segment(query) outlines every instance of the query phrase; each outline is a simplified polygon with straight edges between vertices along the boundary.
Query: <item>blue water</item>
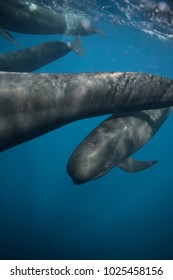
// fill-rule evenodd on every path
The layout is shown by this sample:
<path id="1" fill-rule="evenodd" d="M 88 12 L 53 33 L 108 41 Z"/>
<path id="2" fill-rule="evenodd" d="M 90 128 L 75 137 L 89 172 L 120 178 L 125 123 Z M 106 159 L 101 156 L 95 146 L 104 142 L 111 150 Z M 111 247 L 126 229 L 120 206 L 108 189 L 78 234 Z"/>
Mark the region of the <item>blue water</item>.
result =
<path id="1" fill-rule="evenodd" d="M 152 140 L 134 156 L 141 160 L 159 160 L 158 164 L 142 172 L 132 174 L 128 174 L 116 168 L 100 179 L 78 186 L 73 184 L 66 171 L 66 163 L 73 150 L 79 143 L 104 117 L 93 118 L 88 120 L 82 120 L 65 126 L 45 135 L 6 151 L 0 154 L 0 259 L 173 259 L 173 175 L 172 171 L 173 161 L 173 147 L 172 143 L 173 133 L 173 114 L 168 119 Z M 106 71 L 140 71 L 159 75 L 173 79 L 173 40 L 165 40 L 147 34 L 139 29 L 123 25 L 118 25 L 104 21 L 94 23 L 106 33 L 106 37 L 100 37 L 96 35 L 81 38 L 85 54 L 81 57 L 72 52 L 60 59 L 40 69 L 36 72 L 62 73 Z M 51 36 L 36 36 L 13 33 L 22 48 L 51 39 L 72 41 L 73 38 L 61 35 Z M 16 48 L 0 37 L 0 46 L 1 52 L 10 51 Z"/>

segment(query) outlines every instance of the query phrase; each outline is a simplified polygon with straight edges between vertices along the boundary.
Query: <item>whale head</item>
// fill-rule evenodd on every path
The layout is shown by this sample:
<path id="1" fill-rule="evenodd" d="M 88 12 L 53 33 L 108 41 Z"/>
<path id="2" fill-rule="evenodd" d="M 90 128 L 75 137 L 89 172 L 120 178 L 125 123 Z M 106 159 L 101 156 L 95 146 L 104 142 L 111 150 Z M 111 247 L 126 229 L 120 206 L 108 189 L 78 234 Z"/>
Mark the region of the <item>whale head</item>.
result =
<path id="1" fill-rule="evenodd" d="M 110 161 L 106 161 L 105 157 L 101 157 L 101 156 L 98 151 L 90 152 L 92 151 L 88 147 L 84 147 L 83 151 L 79 146 L 73 153 L 69 159 L 67 165 L 67 171 L 70 177 L 71 177 L 74 184 L 79 185 L 90 181 L 98 178 L 106 174 L 113 166 L 111 166 L 111 162 Z"/>
<path id="2" fill-rule="evenodd" d="M 95 130 L 93 130 L 78 146 L 73 152 L 68 161 L 67 166 L 67 171 L 69 175 L 72 179 L 73 183 L 78 185 L 98 178 L 104 175 L 112 169 L 115 165 L 114 158 L 114 154 L 112 153 L 113 149 L 112 145 L 114 144 L 114 141 L 103 138 L 100 134 L 95 133 Z"/>

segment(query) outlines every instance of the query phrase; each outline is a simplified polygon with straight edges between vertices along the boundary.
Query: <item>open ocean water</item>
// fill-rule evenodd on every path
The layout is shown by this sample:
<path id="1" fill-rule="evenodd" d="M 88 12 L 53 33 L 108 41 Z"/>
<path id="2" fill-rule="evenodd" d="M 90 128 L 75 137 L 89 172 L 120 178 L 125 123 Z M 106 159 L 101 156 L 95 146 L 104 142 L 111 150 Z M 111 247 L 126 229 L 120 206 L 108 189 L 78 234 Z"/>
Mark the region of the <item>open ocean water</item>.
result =
<path id="1" fill-rule="evenodd" d="M 134 155 L 136 159 L 143 160 L 159 160 L 158 164 L 139 173 L 129 174 L 117 168 L 113 168 L 109 173 L 98 179 L 79 186 L 74 185 L 67 173 L 66 166 L 69 157 L 74 149 L 80 142 L 105 116 L 83 120 L 72 123 L 36 139 L 10 149 L 0 154 L 0 259 L 173 259 L 173 133 L 173 114 L 171 114 L 163 126 L 150 142 Z M 130 71 L 151 73 L 173 79 L 173 15 L 171 2 L 151 1 L 138 1 L 146 7 L 146 11 L 135 1 L 59 1 L 59 8 L 71 9 L 89 16 L 97 27 L 105 32 L 106 36 L 94 35 L 80 38 L 85 52 L 81 57 L 73 52 L 36 71 L 40 73 L 67 73 L 113 71 Z M 73 41 L 73 37 L 63 35 L 39 36 L 10 33 L 14 35 L 21 48 L 26 47 L 49 40 Z M 0 51 L 5 52 L 15 50 L 14 46 L 0 36 Z M 159 3 L 166 5 L 156 13 L 151 12 L 154 6 Z M 58 1 L 44 1 L 45 5 L 58 6 Z"/>

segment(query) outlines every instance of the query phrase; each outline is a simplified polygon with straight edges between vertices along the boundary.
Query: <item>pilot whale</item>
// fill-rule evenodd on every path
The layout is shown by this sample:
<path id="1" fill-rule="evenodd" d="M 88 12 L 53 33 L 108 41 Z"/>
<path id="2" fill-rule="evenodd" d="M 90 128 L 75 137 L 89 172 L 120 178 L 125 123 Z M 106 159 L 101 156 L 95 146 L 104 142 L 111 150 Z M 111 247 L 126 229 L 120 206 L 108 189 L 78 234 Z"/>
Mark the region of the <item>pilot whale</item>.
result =
<path id="1" fill-rule="evenodd" d="M 0 152 L 9 148 L 27 141 L 74 121 L 85 118 L 106 114 L 135 111 L 166 107 L 173 106 L 173 80 L 153 75 L 142 73 L 119 72 L 111 73 L 107 72 L 99 73 L 59 74 L 45 74 L 0 72 Z"/>
<path id="2" fill-rule="evenodd" d="M 161 127 L 167 118 L 170 112 L 170 108 L 165 108 L 161 109 L 149 110 L 144 111 L 132 112 L 114 115 L 110 117 L 95 128 L 78 146 L 74 151 L 69 159 L 67 166 L 67 171 L 75 184 L 81 184 L 100 177 L 104 175 L 114 167 L 117 166 L 128 172 L 135 172 L 140 171 L 149 167 L 158 162 L 156 161 L 139 161 L 132 158 L 130 156 L 146 144 Z"/>
<path id="3" fill-rule="evenodd" d="M 55 60 L 60 58 L 68 53 L 72 50 L 79 54 L 82 54 L 83 52 L 79 37 L 77 37 L 75 41 L 71 43 L 67 43 L 58 41 L 47 42 L 34 46 L 17 51 L 13 52 L 0 54 L 0 71 L 21 72 L 31 72 Z"/>
<path id="4" fill-rule="evenodd" d="M 31 1 L 17 0 L 0 0 L 0 34 L 10 41 L 14 40 L 10 36 L 8 32 L 5 35 L 5 31 L 2 30 L 5 29 L 19 33 L 34 34 L 56 34 L 79 35 L 89 35 L 97 33 L 101 35 L 104 35 L 102 31 L 96 29 L 92 24 L 88 18 L 71 13 L 61 13 L 45 7 L 38 4 L 32 3 Z"/>

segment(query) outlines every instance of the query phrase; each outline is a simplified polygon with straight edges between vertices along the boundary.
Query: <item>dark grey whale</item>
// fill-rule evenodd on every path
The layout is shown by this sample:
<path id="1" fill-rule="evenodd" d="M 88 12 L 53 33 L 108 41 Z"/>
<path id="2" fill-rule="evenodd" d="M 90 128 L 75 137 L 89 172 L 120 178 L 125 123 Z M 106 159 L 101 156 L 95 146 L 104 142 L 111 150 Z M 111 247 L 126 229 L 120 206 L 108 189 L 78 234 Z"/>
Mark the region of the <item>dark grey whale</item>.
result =
<path id="1" fill-rule="evenodd" d="M 71 43 L 67 43 L 58 41 L 47 42 L 34 46 L 17 51 L 13 52 L 0 54 L 0 71 L 21 72 L 31 72 L 55 60 L 60 58 L 68 53 L 72 50 L 79 54 L 82 54 L 83 52 L 79 36 L 75 41 Z"/>
<path id="2" fill-rule="evenodd" d="M 20 33 L 33 34 L 56 34 L 79 35 L 89 35 L 97 33 L 103 36 L 103 32 L 98 30 L 91 24 L 90 20 L 84 17 L 71 13 L 63 13 L 57 12 L 45 7 L 31 2 L 32 1 L 16 0 L 0 0 L 0 34 L 4 36 L 8 39 L 12 41 L 8 32 L 5 36 L 5 31 L 2 31 L 2 29 L 6 29 L 12 31 Z"/>
<path id="3" fill-rule="evenodd" d="M 163 124 L 167 118 L 170 112 L 170 108 L 165 108 L 163 109 L 159 109 L 142 111 L 119 114 L 111 116 L 99 125 L 83 140 L 73 152 L 67 164 L 67 171 L 75 184 L 81 184 L 100 177 L 104 175 L 114 167 L 117 166 L 128 172 L 135 172 L 140 171 L 149 167 L 158 162 L 156 161 L 143 161 L 145 162 L 138 161 L 130 157 L 134 153 L 146 144 L 150 140 Z"/>
<path id="4" fill-rule="evenodd" d="M 135 111 L 173 106 L 173 80 L 167 79 L 162 77 L 141 73 L 133 73 L 123 72 L 111 73 L 107 72 L 103 73 L 56 74 L 40 74 L 22 73 L 0 72 L 0 152 L 16 145 L 32 139 L 71 122 L 81 119 L 106 114 Z"/>

